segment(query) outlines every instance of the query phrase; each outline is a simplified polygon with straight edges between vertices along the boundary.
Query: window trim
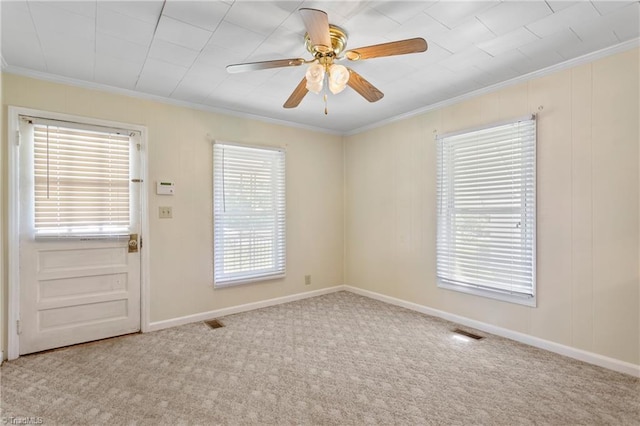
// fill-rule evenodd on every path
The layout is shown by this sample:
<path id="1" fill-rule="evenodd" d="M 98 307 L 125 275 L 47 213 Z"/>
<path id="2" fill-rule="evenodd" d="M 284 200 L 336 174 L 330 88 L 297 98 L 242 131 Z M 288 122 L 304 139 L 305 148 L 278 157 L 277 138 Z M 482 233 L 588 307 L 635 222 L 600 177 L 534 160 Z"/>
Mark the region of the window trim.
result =
<path id="1" fill-rule="evenodd" d="M 534 202 L 530 227 L 532 231 L 531 250 L 531 260 L 532 264 L 531 279 L 531 295 L 516 293 L 510 293 L 479 286 L 475 287 L 471 284 L 463 285 L 458 285 L 447 281 L 436 274 L 436 282 L 438 287 L 459 292 L 523 305 L 533 307 L 537 307 L 537 271 L 536 249 L 537 243 L 537 142 L 537 118 L 535 114 L 528 115 L 508 120 L 501 121 L 435 136 L 435 141 L 437 145 L 436 151 L 439 155 L 439 145 L 442 139 L 453 137 L 465 134 L 524 121 L 533 121 L 533 148 L 532 167 L 534 174 L 532 181 L 532 195 Z M 439 175 L 441 172 L 440 168 L 436 166 L 437 179 L 436 180 L 436 190 L 439 185 Z M 436 211 L 436 231 L 439 231 L 439 220 L 440 212 Z M 438 252 L 436 246 L 436 268 Z M 437 200 L 438 206 L 441 201 Z M 441 159 L 437 159 L 438 164 Z"/>
<path id="2" fill-rule="evenodd" d="M 286 229 L 286 149 L 282 147 L 263 145 L 248 144 L 235 142 L 230 142 L 219 140 L 212 140 L 213 154 L 212 181 L 213 197 L 212 202 L 213 216 L 212 220 L 213 236 L 213 282 L 214 288 L 222 288 L 267 281 L 281 279 L 286 277 L 287 262 Z M 216 145 L 222 145 L 230 147 L 236 147 L 278 152 L 282 154 L 282 169 L 281 171 L 283 180 L 282 185 L 283 206 L 282 213 L 284 217 L 283 224 L 282 234 L 280 238 L 282 241 L 282 271 L 269 272 L 252 276 L 238 278 L 216 279 L 216 235 L 215 231 L 216 225 L 216 208 L 215 204 L 216 186 L 215 149 Z M 274 255 L 279 255 L 276 251 Z"/>

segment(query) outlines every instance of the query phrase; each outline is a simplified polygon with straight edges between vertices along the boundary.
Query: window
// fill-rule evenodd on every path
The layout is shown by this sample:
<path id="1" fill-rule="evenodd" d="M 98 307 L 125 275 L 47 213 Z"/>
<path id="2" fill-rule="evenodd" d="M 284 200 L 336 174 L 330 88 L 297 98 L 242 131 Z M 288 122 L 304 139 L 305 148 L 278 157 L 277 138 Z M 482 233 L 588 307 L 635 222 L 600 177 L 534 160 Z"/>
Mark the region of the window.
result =
<path id="1" fill-rule="evenodd" d="M 214 249 L 214 285 L 220 287 L 262 280 L 284 277 L 285 273 L 285 153 L 282 149 L 253 147 L 216 142 L 213 149 Z"/>
<path id="2" fill-rule="evenodd" d="M 130 132 L 51 120 L 24 118 L 33 137 L 34 227 L 36 237 L 76 237 L 126 235 L 129 231 L 131 222 L 130 163 L 132 139 Z"/>
<path id="3" fill-rule="evenodd" d="M 520 120 L 477 130 L 439 136 L 437 140 L 437 268 L 438 286 L 535 306 L 535 200 L 535 154 L 536 130 L 534 117 Z"/>

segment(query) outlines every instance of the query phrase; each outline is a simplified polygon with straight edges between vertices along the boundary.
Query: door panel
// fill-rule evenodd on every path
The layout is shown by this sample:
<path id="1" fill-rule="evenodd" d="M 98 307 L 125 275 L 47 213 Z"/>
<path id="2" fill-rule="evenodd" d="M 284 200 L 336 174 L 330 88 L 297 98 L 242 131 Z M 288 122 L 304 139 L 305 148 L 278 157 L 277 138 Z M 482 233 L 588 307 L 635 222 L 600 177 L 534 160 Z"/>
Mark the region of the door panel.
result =
<path id="1" fill-rule="evenodd" d="M 38 237 L 34 223 L 34 179 L 32 129 L 29 123 L 21 121 L 20 168 L 20 319 L 19 335 L 20 354 L 24 354 L 140 331 L 140 251 L 129 252 L 129 237 L 121 232 L 117 235 L 100 235 L 64 237 Z M 139 234 L 139 183 L 131 182 L 128 197 L 130 205 L 130 222 L 126 232 Z M 138 177 L 139 140 L 132 136 L 130 154 L 130 181 Z"/>
<path id="2" fill-rule="evenodd" d="M 96 247 L 77 247 L 77 245 L 73 245 L 69 248 L 59 248 L 48 250 L 44 249 L 39 251 L 38 262 L 38 268 L 41 273 L 51 273 L 68 271 L 69 269 L 80 268 L 104 267 L 106 265 L 115 265 L 124 266 L 127 262 L 127 248 L 126 244 L 124 246 L 106 247 L 102 244 Z"/>
<path id="3" fill-rule="evenodd" d="M 51 330 L 63 328 L 69 328 L 111 320 L 117 320 L 126 319 L 127 315 L 127 298 L 119 300 L 106 301 L 95 303 L 85 303 L 74 306 L 65 306 L 58 308 L 43 309 L 38 312 L 38 332 L 42 333 Z"/>
<path id="4" fill-rule="evenodd" d="M 123 272 L 119 273 L 88 275 L 77 277 L 53 278 L 43 278 L 38 281 L 38 302 L 53 302 L 61 298 L 84 296 L 95 294 L 109 294 L 118 292 L 126 292 L 127 288 L 127 273 Z"/>

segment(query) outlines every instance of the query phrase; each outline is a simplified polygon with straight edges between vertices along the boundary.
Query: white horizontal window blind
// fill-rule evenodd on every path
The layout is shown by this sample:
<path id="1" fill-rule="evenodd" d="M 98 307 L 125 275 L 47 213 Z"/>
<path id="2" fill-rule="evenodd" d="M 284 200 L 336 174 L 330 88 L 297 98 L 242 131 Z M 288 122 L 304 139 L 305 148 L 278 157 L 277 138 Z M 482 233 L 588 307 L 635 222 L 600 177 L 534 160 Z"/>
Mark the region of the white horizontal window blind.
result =
<path id="1" fill-rule="evenodd" d="M 535 252 L 536 226 L 535 222 L 536 202 L 535 184 L 536 180 L 536 128 L 534 117 L 478 130 L 437 137 L 437 274 L 440 286 L 511 300 L 525 299 L 533 300 L 535 293 Z"/>
<path id="2" fill-rule="evenodd" d="M 278 149 L 252 147 L 216 142 L 213 149 L 214 189 L 214 282 L 216 286 L 225 286 L 260 280 L 284 277 L 285 270 L 285 151 Z"/>
<path id="3" fill-rule="evenodd" d="M 72 124 L 66 123 L 60 126 L 49 124 L 34 124 L 33 130 L 34 144 L 34 184 L 35 192 L 34 215 L 36 236 L 98 236 L 128 234 L 130 220 L 130 175 L 129 171 L 130 143 L 130 135 L 94 130 L 88 130 L 84 127 L 74 128 Z"/>

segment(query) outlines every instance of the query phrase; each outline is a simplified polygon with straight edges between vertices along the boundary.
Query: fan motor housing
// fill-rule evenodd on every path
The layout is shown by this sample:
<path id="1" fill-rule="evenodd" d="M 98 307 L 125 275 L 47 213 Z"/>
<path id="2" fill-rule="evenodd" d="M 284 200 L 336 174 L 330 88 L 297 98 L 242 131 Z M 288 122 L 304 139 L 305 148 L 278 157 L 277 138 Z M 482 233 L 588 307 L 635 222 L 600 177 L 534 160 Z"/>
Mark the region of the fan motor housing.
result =
<path id="1" fill-rule="evenodd" d="M 326 49 L 325 46 L 317 45 L 312 45 L 308 32 L 305 35 L 305 47 L 314 56 L 318 55 L 323 56 L 333 53 L 334 56 L 338 56 L 343 51 L 346 46 L 348 35 L 345 30 L 337 26 L 329 24 L 329 29 L 331 44 L 331 50 Z"/>

